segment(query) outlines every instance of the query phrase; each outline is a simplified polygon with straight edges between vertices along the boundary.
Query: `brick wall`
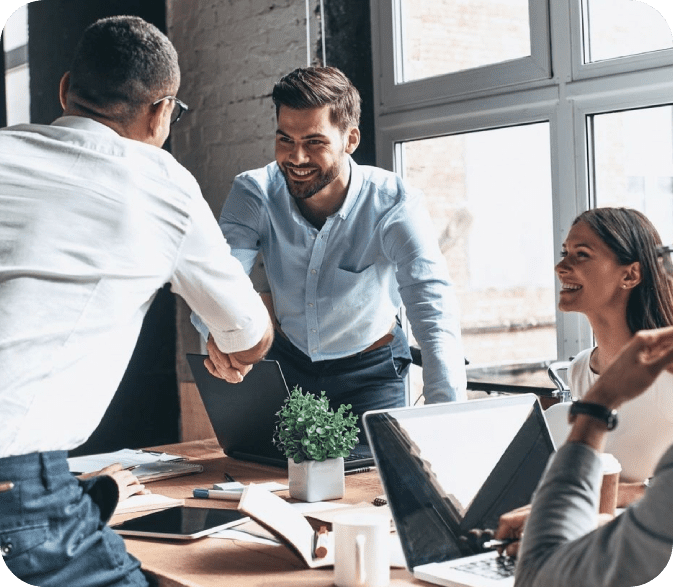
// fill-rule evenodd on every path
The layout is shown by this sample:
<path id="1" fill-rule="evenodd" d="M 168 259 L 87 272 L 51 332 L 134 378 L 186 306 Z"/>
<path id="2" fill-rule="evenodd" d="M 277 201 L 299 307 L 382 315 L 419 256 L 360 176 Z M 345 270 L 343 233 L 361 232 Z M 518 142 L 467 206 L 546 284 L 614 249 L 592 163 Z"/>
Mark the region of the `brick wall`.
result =
<path id="1" fill-rule="evenodd" d="M 183 75 L 180 96 L 192 109 L 176 127 L 172 135 L 172 150 L 177 159 L 194 174 L 214 213 L 218 215 L 235 175 L 245 170 L 263 166 L 273 160 L 273 142 L 275 130 L 275 115 L 270 95 L 274 82 L 292 69 L 307 65 L 306 2 L 294 0 L 168 0 L 167 5 L 167 20 L 168 34 L 178 51 Z M 311 35 L 311 56 L 314 61 L 319 45 L 318 35 L 320 28 L 316 13 L 320 0 L 311 0 L 309 24 Z"/>

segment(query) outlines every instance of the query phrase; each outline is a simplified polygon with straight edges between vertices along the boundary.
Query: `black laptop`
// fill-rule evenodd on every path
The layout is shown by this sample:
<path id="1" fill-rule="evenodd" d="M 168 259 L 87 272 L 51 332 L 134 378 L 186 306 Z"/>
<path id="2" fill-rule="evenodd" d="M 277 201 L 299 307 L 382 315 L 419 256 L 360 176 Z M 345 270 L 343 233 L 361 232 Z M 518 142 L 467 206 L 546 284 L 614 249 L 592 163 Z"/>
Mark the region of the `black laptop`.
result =
<path id="1" fill-rule="evenodd" d="M 233 458 L 287 468 L 287 460 L 273 444 L 272 440 L 277 419 L 276 415 L 289 395 L 288 389 L 279 365 L 276 361 L 264 360 L 256 364 L 240 383 L 233 384 L 210 374 L 203 363 L 207 355 L 186 354 L 196 385 L 219 443 L 226 455 Z M 374 461 L 368 445 L 358 445 L 344 461 L 345 471 L 374 466 Z"/>
<path id="2" fill-rule="evenodd" d="M 530 502 L 533 493 L 554 450 L 554 445 L 537 398 L 532 393 L 505 397 L 367 412 L 364 417 L 365 427 L 400 540 L 408 568 L 415 577 L 431 583 L 453 587 L 512 587 L 514 583 L 514 561 L 499 556 L 495 550 L 484 549 L 478 536 L 497 528 L 500 515 Z"/>

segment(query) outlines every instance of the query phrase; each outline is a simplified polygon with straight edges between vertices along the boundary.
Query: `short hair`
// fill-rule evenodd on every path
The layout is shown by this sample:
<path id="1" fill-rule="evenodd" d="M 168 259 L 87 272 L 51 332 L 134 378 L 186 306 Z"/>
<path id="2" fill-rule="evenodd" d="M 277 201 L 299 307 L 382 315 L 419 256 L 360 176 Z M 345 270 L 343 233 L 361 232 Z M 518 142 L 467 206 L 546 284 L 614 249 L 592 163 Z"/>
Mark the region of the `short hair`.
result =
<path id="1" fill-rule="evenodd" d="M 628 300 L 626 313 L 627 323 L 632 333 L 645 329 L 659 328 L 673 325 L 673 278 L 668 272 L 660 253 L 662 243 L 660 235 L 649 219 L 639 211 L 627 208 L 616 208 L 604 207 L 585 211 L 574 220 L 573 225 L 581 221 L 586 223 L 616 256 L 619 264 L 624 266 L 639 261 L 641 270 L 641 281 L 633 290 Z"/>
<path id="2" fill-rule="evenodd" d="M 276 108 L 277 118 L 281 105 L 294 109 L 305 109 L 326 106 L 330 106 L 330 121 L 344 133 L 349 127 L 358 127 L 360 122 L 361 106 L 361 98 L 359 92 L 347 77 L 337 67 L 315 67 L 299 68 L 284 76 L 275 84 L 272 94 L 272 98 Z"/>
<path id="3" fill-rule="evenodd" d="M 171 92 L 175 91 L 181 81 L 177 53 L 172 43 L 157 27 L 136 16 L 115 16 L 98 20 L 86 29 L 76 48 L 70 71 L 70 90 L 95 110 L 103 109 L 108 114 L 123 121 L 131 120 L 135 116 L 137 108 L 143 104 L 149 104 Z"/>

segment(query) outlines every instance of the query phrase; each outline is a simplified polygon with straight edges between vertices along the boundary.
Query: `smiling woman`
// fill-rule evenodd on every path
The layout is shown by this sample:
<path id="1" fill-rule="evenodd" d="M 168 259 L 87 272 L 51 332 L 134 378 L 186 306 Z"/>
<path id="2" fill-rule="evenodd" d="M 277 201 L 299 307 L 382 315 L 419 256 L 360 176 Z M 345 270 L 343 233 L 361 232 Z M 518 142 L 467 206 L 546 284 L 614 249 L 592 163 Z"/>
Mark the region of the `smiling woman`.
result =
<path id="1" fill-rule="evenodd" d="M 667 273 L 663 259 L 659 254 L 662 244 L 658 233 L 650 221 L 640 212 L 625 208 L 598 208 L 583 213 L 576 218 L 566 238 L 556 272 L 561 284 L 559 310 L 566 312 L 579 312 L 586 315 L 591 325 L 597 345 L 581 352 L 572 360 L 568 373 L 572 395 L 581 398 L 626 343 L 630 341 L 636 331 L 673 325 L 673 277 Z M 644 490 L 643 481 L 652 475 L 655 464 L 673 440 L 673 375 L 664 372 L 642 396 L 625 405 L 620 417 L 622 425 L 610 435 L 605 451 L 615 455 L 622 465 L 622 481 L 619 500 L 620 507 L 639 497 Z"/>

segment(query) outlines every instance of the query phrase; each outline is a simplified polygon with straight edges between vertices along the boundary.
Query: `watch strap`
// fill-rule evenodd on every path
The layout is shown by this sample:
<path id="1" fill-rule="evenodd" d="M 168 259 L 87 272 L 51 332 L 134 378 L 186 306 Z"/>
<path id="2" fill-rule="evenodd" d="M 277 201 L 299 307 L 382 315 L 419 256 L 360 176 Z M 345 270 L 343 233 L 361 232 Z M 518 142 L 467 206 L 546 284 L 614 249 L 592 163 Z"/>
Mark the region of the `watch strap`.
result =
<path id="1" fill-rule="evenodd" d="M 587 415 L 602 421 L 605 422 L 608 431 L 613 430 L 618 425 L 617 410 L 612 410 L 603 405 L 589 402 L 586 402 L 578 400 L 573 402 L 570 408 L 569 415 L 570 422 L 574 421 L 576 416 L 580 414 Z"/>

